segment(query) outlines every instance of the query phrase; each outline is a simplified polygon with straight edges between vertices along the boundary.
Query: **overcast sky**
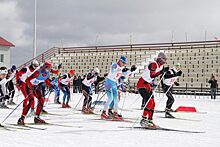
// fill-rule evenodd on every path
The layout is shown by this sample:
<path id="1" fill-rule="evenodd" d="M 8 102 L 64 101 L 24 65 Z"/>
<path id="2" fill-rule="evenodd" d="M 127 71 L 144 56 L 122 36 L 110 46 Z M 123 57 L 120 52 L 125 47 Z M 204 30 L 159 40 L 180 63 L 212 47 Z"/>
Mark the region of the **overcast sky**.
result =
<path id="1" fill-rule="evenodd" d="M 37 0 L 37 54 L 39 54 L 51 47 L 56 46 L 80 46 L 95 45 L 97 40 L 97 45 L 124 44 L 128 44 L 131 36 L 132 36 L 132 43 L 143 43 L 170 42 L 172 38 L 172 31 L 173 33 L 174 41 L 186 41 L 186 32 L 188 41 L 199 41 L 205 39 L 205 31 L 207 31 L 207 40 L 214 40 L 214 36 L 220 38 L 220 0 Z M 34 0 L 0 0 L 0 35 L 15 44 L 16 47 L 11 49 L 12 63 L 20 64 L 32 58 L 33 38 L 33 20 Z"/>

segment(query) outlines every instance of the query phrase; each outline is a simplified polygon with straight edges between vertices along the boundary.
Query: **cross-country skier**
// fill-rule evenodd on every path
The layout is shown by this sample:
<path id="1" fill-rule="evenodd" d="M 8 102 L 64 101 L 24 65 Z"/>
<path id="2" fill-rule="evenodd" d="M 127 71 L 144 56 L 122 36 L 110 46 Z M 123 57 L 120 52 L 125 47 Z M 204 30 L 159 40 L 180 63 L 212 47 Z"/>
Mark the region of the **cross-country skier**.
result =
<path id="1" fill-rule="evenodd" d="M 92 85 L 94 82 L 98 83 L 104 80 L 105 78 L 106 77 L 101 77 L 99 76 L 100 72 L 100 71 L 97 67 L 95 68 L 88 73 L 82 82 L 82 92 L 85 98 L 84 99 L 82 110 L 82 113 L 93 113 L 91 109 L 92 99 Z"/>
<path id="2" fill-rule="evenodd" d="M 23 67 L 23 68 L 16 73 L 16 80 L 17 86 L 21 91 L 24 97 L 23 106 L 23 110 L 26 106 L 27 108 L 28 103 L 30 103 L 31 113 L 34 113 L 34 106 L 35 108 L 34 98 L 30 100 L 29 98 L 31 94 L 30 95 L 30 90 L 27 85 L 26 83 L 26 79 L 34 73 L 37 68 L 38 68 L 39 64 L 37 60 L 33 60 L 30 66 Z"/>
<path id="3" fill-rule="evenodd" d="M 15 90 L 13 80 L 12 78 L 11 80 L 7 82 L 6 87 L 7 87 L 10 99 L 8 100 L 8 104 L 11 105 L 15 105 L 15 102 L 14 104 L 13 99 L 15 94 Z M 8 70 L 8 75 L 7 73 L 6 79 L 9 79 L 14 71 L 15 73 L 16 71 L 16 67 L 14 64 L 11 68 L 11 69 Z"/>
<path id="4" fill-rule="evenodd" d="M 27 106 L 23 108 L 22 116 L 19 119 L 17 123 L 20 125 L 25 125 L 25 124 L 24 120 L 30 108 L 30 102 L 33 101 L 33 100 L 35 96 L 38 100 L 38 103 L 35 114 L 34 122 L 37 123 L 46 123 L 42 118 L 41 120 L 40 115 L 43 108 L 45 98 L 44 97 L 41 85 L 41 83 L 45 82 L 49 87 L 53 87 L 54 86 L 50 83 L 49 76 L 50 78 L 50 73 L 52 66 L 52 65 L 51 61 L 46 61 L 42 66 L 29 77 L 25 80 L 26 83 L 30 91 L 30 94 L 28 98 L 29 98 L 29 102 Z"/>
<path id="5" fill-rule="evenodd" d="M 118 116 L 118 81 L 121 76 L 128 76 L 130 73 L 127 68 L 124 67 L 127 62 L 127 58 L 125 56 L 121 56 L 121 57 L 117 63 L 113 63 L 110 68 L 110 70 L 108 74 L 107 79 L 105 83 L 105 87 L 108 99 L 107 102 L 106 102 L 103 110 L 101 116 L 102 119 L 108 119 L 110 118 L 108 114 L 106 114 L 106 112 L 108 109 L 108 108 L 112 101 L 114 101 L 114 108 L 113 106 L 114 112 L 113 119 L 116 120 L 122 120 L 123 118 Z M 136 66 L 132 66 L 131 71 L 132 72 L 136 70 Z"/>
<path id="6" fill-rule="evenodd" d="M 141 122 L 140 123 L 142 127 L 154 127 L 155 125 L 152 120 L 153 120 L 153 116 L 155 104 L 153 92 L 151 88 L 151 84 L 154 78 L 158 77 L 160 75 L 169 70 L 169 67 L 164 68 L 163 66 L 166 62 L 167 59 L 165 54 L 162 52 L 160 52 L 155 60 L 156 61 L 149 61 L 148 65 L 147 66 L 146 65 L 142 76 L 139 80 L 136 87 L 137 87 L 138 91 L 142 97 L 144 102 L 144 109 Z"/>
<path id="7" fill-rule="evenodd" d="M 64 95 L 63 98 L 62 108 L 71 108 L 70 104 L 69 106 L 70 94 L 70 90 L 69 86 L 70 88 L 70 82 L 73 80 L 74 76 L 73 78 L 74 74 L 74 70 L 72 69 L 71 69 L 68 74 L 64 74 L 60 79 L 60 81 L 59 86 Z"/>
<path id="8" fill-rule="evenodd" d="M 179 83 L 177 82 L 177 78 L 182 75 L 181 67 L 180 63 L 177 63 L 175 66 L 165 73 L 164 77 L 161 83 L 162 83 L 162 88 L 168 99 L 166 103 L 165 113 L 165 117 L 170 118 L 174 118 L 174 116 L 169 113 L 174 110 L 171 109 L 171 108 L 174 102 L 174 98 L 172 94 L 172 88 L 174 84 L 177 86 L 179 86 Z"/>
<path id="9" fill-rule="evenodd" d="M 60 100 L 59 102 L 60 92 L 59 85 L 58 81 L 59 77 L 57 78 L 58 77 L 53 77 L 51 82 L 54 86 L 53 92 L 54 91 L 55 92 L 54 103 L 57 104 L 61 104 Z"/>
<path id="10" fill-rule="evenodd" d="M 124 82 L 125 81 L 125 77 L 123 76 L 119 78 L 118 83 L 118 104 L 120 102 L 120 98 L 121 92 L 126 92 L 126 86 Z M 109 117 L 113 118 L 114 115 L 113 110 L 114 105 L 114 101 L 112 101 L 109 107 L 108 112 Z M 117 115 L 120 117 L 122 117 L 122 115 L 120 114 Z"/>
<path id="11" fill-rule="evenodd" d="M 7 95 L 7 91 L 6 93 L 7 90 L 4 84 L 5 83 L 5 79 L 8 73 L 8 71 L 6 67 L 0 67 L 0 108 L 8 108 L 5 104 L 5 98 L 9 97 L 8 98 L 10 97 L 8 96 Z"/>
<path id="12" fill-rule="evenodd" d="M 6 77 L 8 73 L 8 69 L 5 67 L 0 67 L 0 108 L 8 108 L 5 103 L 5 101 L 10 99 L 9 93 L 7 88 L 6 85 L 9 81 L 13 79 L 15 75 L 15 69 L 14 71 L 12 70 L 11 69 L 12 73 L 7 79 Z"/>
<path id="13" fill-rule="evenodd" d="M 42 92 L 44 96 L 45 98 L 46 96 L 46 95 L 50 92 L 51 88 L 48 88 L 47 85 L 45 83 L 41 83 L 41 86 L 40 84 L 42 91 Z M 62 63 L 58 65 L 58 69 L 51 69 L 50 72 L 54 74 L 58 75 L 60 70 L 62 67 Z M 44 107 L 42 111 L 42 113 L 47 114 L 49 113 L 44 109 L 46 107 Z M 49 90 L 49 92 L 47 93 L 46 91 L 47 87 Z M 48 97 L 50 95 L 49 93 Z M 54 88 L 54 85 L 53 86 Z M 48 98 L 49 100 L 49 97 Z"/>

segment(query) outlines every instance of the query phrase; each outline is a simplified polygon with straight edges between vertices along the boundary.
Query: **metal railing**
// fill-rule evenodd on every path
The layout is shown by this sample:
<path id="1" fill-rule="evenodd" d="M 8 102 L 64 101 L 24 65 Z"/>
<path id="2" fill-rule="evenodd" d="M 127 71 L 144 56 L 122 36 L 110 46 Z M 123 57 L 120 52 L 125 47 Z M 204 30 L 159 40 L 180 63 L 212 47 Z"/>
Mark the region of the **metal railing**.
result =
<path id="1" fill-rule="evenodd" d="M 216 40 L 214 41 L 204 41 L 188 42 L 184 42 L 166 43 L 159 43 L 141 44 L 136 44 L 118 45 L 99 46 L 75 47 L 73 47 L 59 48 L 59 52 L 62 53 L 69 53 L 69 52 L 73 53 L 77 53 L 94 52 L 94 51 L 101 52 L 128 51 L 133 51 L 138 50 L 136 51 L 147 50 L 169 50 L 188 49 L 209 48 L 219 48 L 220 46 L 220 40 Z"/>
<path id="2" fill-rule="evenodd" d="M 55 56 L 58 52 L 58 48 L 54 47 L 55 48 L 52 48 L 48 50 L 34 58 L 26 62 L 18 67 L 18 69 L 19 71 L 22 67 L 30 65 L 33 60 L 37 60 L 39 62 L 44 62 L 44 61 L 49 59 L 53 56 Z"/>

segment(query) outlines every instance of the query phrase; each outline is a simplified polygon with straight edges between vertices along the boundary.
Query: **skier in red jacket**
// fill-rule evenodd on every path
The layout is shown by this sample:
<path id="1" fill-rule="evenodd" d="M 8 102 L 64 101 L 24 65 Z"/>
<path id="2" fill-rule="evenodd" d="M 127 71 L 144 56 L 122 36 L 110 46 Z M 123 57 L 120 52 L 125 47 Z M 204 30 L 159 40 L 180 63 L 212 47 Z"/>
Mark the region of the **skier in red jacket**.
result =
<path id="1" fill-rule="evenodd" d="M 35 96 L 38 100 L 38 103 L 35 115 L 34 122 L 37 123 L 47 123 L 42 119 L 40 118 L 40 114 L 43 108 L 45 98 L 44 97 L 41 85 L 41 83 L 45 82 L 47 86 L 52 87 L 54 86 L 51 84 L 49 79 L 52 66 L 52 65 L 51 61 L 46 61 L 43 66 L 42 66 L 29 77 L 25 81 L 30 91 L 30 94 L 28 98 L 29 100 L 29 102 L 27 106 L 23 108 L 22 116 L 19 119 L 17 123 L 20 125 L 25 125 L 24 121 L 25 117 L 27 114 L 30 108 L 30 103 L 34 98 Z"/>

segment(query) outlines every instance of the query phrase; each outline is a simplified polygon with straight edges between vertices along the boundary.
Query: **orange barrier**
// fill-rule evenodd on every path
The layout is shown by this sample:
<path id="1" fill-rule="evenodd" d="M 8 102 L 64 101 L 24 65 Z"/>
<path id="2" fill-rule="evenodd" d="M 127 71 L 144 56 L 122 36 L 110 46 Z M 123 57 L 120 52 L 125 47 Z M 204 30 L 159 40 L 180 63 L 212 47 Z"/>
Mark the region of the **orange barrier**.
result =
<path id="1" fill-rule="evenodd" d="M 191 112 L 197 112 L 196 108 L 194 107 L 183 106 L 179 106 L 175 111 L 177 111 L 178 113 L 178 111 Z"/>

